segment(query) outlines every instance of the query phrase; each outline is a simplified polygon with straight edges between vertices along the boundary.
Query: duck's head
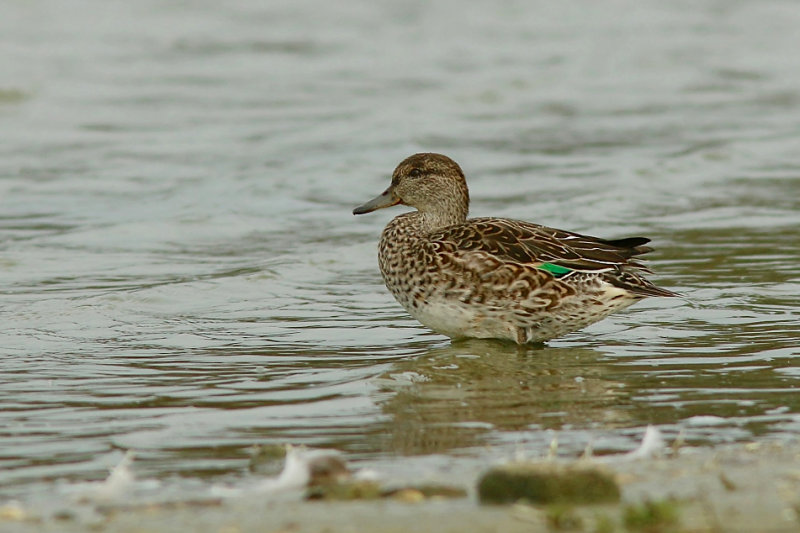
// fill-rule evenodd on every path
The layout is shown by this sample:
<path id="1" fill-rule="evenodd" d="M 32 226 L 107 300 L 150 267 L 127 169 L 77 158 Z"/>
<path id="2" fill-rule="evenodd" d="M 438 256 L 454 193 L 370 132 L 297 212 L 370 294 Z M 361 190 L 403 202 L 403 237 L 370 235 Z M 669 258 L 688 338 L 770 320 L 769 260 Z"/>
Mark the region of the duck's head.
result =
<path id="1" fill-rule="evenodd" d="M 399 204 L 407 205 L 415 208 L 426 216 L 442 219 L 442 225 L 462 222 L 467 216 L 469 204 L 469 195 L 463 172 L 457 163 L 448 157 L 437 153 L 418 153 L 407 158 L 400 163 L 393 172 L 391 185 L 381 195 L 354 209 L 352 213 L 356 215 L 369 213 L 375 210 Z"/>

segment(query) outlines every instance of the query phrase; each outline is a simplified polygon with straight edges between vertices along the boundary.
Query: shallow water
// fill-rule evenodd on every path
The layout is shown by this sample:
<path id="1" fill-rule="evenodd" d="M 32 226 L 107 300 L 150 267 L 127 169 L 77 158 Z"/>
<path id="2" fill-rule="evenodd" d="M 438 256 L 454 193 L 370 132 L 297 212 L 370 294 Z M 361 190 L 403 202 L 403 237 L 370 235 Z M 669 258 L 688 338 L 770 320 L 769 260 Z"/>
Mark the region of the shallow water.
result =
<path id="1" fill-rule="evenodd" d="M 800 13 L 793 1 L 568 3 L 503 2 L 499 4 L 323 2 L 102 2 L 86 0 L 78 5 L 44 1 L 10 3 L 0 18 L 0 125 L 0 294 L 0 498 L 38 498 L 64 483 L 104 478 L 125 450 L 136 450 L 136 476 L 169 480 L 179 488 L 246 479 L 251 445 L 284 442 L 339 448 L 361 464 L 442 463 L 454 455 L 496 461 L 521 449 L 542 453 L 557 436 L 560 454 L 630 450 L 649 423 L 697 445 L 792 436 L 800 432 L 800 317 L 800 56 L 795 52 Z M 384 190 L 394 165 L 412 152 L 443 151 L 461 163 L 469 178 L 474 215 L 509 216 L 606 237 L 648 235 L 657 249 L 650 262 L 657 284 L 685 294 L 685 300 L 655 299 L 542 347 L 523 348 L 492 342 L 451 343 L 410 320 L 382 286 L 375 256 L 380 228 L 401 209 L 354 218 L 350 209 Z"/>

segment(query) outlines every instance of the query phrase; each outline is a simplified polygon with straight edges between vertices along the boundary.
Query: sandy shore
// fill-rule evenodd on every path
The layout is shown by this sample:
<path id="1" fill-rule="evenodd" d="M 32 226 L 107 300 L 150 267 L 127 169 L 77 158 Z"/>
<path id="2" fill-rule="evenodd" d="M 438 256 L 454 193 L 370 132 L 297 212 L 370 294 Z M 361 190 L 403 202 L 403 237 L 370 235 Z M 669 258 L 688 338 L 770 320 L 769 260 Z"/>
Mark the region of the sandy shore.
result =
<path id="1" fill-rule="evenodd" d="M 672 457 L 626 460 L 619 458 L 599 458 L 590 460 L 613 472 L 622 490 L 622 502 L 610 505 L 534 506 L 521 503 L 502 506 L 480 505 L 475 494 L 475 481 L 468 489 L 469 497 L 453 499 L 390 499 L 336 502 L 266 500 L 250 496 L 219 501 L 131 507 L 105 507 L 90 524 L 76 517 L 37 518 L 35 510 L 5 505 L 0 512 L 0 532 L 75 532 L 88 530 L 112 533 L 175 532 L 181 531 L 207 533 L 282 532 L 336 533 L 355 532 L 404 533 L 412 531 L 463 532 L 541 532 L 574 527 L 584 531 L 640 531 L 779 532 L 800 531 L 800 444 L 793 442 L 740 444 L 715 448 L 684 448 Z M 646 501 L 668 506 L 675 516 L 649 526 L 637 525 L 624 517 Z"/>

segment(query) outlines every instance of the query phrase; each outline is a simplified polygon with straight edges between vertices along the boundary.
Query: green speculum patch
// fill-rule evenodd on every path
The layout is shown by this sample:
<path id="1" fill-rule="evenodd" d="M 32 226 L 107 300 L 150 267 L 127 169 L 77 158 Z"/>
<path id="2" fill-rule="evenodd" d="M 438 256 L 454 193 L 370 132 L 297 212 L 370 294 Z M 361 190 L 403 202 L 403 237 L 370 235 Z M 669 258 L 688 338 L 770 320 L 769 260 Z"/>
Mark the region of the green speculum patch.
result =
<path id="1" fill-rule="evenodd" d="M 571 269 L 561 266 L 550 263 L 544 262 L 536 267 L 540 269 L 552 273 L 555 277 L 559 277 L 567 274 L 572 271 Z"/>

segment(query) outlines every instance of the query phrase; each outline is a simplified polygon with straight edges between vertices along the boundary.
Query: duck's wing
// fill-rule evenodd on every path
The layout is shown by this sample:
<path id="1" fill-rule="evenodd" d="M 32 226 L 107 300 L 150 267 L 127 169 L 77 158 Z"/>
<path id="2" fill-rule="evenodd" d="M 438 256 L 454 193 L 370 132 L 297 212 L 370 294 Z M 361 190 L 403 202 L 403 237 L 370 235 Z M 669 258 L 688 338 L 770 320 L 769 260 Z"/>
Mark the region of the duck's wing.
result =
<path id="1" fill-rule="evenodd" d="M 516 220 L 492 218 L 476 218 L 443 229 L 430 236 L 431 241 L 440 243 L 443 250 L 464 252 L 477 251 L 488 253 L 499 261 L 519 263 L 549 271 L 557 277 L 574 272 L 592 272 L 596 273 L 625 270 L 649 271 L 644 265 L 631 258 L 653 250 L 646 245 L 650 239 L 639 237 L 611 240 L 602 239 Z"/>

